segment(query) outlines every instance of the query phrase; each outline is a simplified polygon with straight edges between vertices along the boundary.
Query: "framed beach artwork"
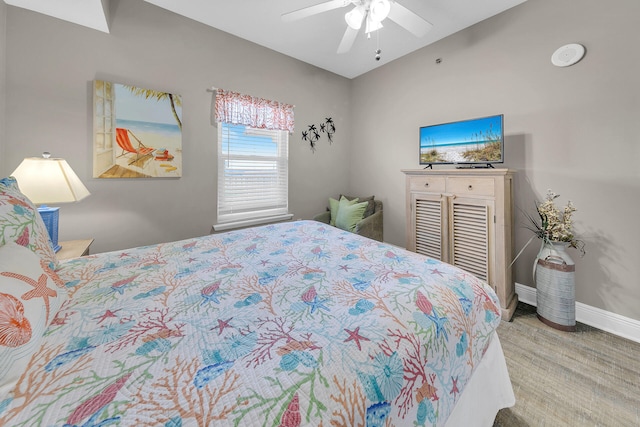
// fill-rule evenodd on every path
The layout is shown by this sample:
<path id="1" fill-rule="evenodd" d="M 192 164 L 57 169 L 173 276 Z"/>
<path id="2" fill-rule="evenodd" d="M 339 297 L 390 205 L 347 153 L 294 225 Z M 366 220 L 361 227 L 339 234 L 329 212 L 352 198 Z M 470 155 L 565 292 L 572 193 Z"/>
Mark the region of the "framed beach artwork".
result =
<path id="1" fill-rule="evenodd" d="M 182 176 L 182 104 L 180 95 L 100 80 L 95 80 L 93 85 L 94 111 L 93 178 L 175 178 Z"/>

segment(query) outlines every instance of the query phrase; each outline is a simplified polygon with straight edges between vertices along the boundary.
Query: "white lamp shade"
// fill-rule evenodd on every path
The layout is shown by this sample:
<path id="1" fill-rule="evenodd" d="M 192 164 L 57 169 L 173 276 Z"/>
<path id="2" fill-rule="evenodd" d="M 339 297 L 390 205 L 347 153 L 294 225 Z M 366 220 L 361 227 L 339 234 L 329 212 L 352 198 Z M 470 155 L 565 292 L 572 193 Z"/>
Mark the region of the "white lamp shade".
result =
<path id="1" fill-rule="evenodd" d="M 361 6 L 356 6 L 355 8 L 345 14 L 345 21 L 347 22 L 348 26 L 355 30 L 359 30 L 361 28 L 362 22 L 364 18 L 364 12 Z"/>
<path id="2" fill-rule="evenodd" d="M 48 204 L 80 201 L 91 194 L 64 159 L 56 158 L 33 157 L 25 159 L 12 174 L 16 179 L 21 192 L 27 196 L 31 201 L 37 204 Z"/>
<path id="3" fill-rule="evenodd" d="M 370 10 L 369 15 L 373 21 L 378 22 L 378 23 L 384 20 L 389 15 L 391 7 L 389 0 L 372 0 L 370 6 Z"/>

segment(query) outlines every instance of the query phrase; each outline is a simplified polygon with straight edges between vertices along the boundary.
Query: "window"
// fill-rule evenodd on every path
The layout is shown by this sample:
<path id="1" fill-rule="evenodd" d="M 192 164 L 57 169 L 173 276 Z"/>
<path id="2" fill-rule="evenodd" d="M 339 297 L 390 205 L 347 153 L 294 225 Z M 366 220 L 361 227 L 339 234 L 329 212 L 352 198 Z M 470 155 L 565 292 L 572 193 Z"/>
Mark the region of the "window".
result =
<path id="1" fill-rule="evenodd" d="M 212 117 L 218 127 L 218 224 L 213 226 L 215 231 L 247 225 L 289 219 L 293 216 L 288 213 L 288 135 L 294 131 L 294 109 L 293 105 L 251 96 L 218 88 L 213 90 L 215 99 Z"/>
<path id="2" fill-rule="evenodd" d="M 95 145 L 99 153 L 112 149 L 114 140 L 113 131 L 115 116 L 113 113 L 114 95 L 114 88 L 111 82 L 96 80 L 94 83 L 94 99 L 95 105 L 94 110 L 95 130 Z"/>
<path id="3" fill-rule="evenodd" d="M 288 214 L 288 131 L 281 130 L 258 129 L 243 125 L 237 125 L 222 122 L 218 124 L 218 222 L 222 223 L 277 216 Z"/>

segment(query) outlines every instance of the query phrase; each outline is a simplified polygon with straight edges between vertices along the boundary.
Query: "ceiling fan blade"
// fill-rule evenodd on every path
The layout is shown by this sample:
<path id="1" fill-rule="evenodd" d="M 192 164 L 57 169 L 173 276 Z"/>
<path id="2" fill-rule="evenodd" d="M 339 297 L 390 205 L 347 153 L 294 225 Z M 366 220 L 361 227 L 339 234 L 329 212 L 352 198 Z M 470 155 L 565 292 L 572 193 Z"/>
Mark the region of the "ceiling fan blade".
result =
<path id="1" fill-rule="evenodd" d="M 332 0 L 304 8 L 294 11 L 282 14 L 281 17 L 283 21 L 288 22 L 297 20 L 311 16 L 317 14 L 325 12 L 345 6 L 351 3 L 349 0 Z"/>
<path id="2" fill-rule="evenodd" d="M 348 26 L 344 34 L 337 51 L 338 54 L 342 54 L 348 52 L 352 47 L 359 32 L 359 30 L 354 29 Z"/>
<path id="3" fill-rule="evenodd" d="M 391 9 L 388 18 L 395 22 L 416 36 L 421 37 L 425 35 L 433 26 L 432 24 L 410 10 L 395 1 L 391 3 Z"/>

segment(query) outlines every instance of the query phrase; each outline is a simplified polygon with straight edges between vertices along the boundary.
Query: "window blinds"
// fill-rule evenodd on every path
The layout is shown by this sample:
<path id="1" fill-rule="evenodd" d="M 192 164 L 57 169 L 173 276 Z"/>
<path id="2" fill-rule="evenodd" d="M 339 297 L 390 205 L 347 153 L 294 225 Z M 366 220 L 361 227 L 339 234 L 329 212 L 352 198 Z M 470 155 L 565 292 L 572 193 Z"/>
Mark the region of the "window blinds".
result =
<path id="1" fill-rule="evenodd" d="M 241 125 L 235 125 L 222 122 L 218 124 L 218 223 L 285 214 L 288 212 L 288 132 L 279 130 L 257 129 Z"/>

